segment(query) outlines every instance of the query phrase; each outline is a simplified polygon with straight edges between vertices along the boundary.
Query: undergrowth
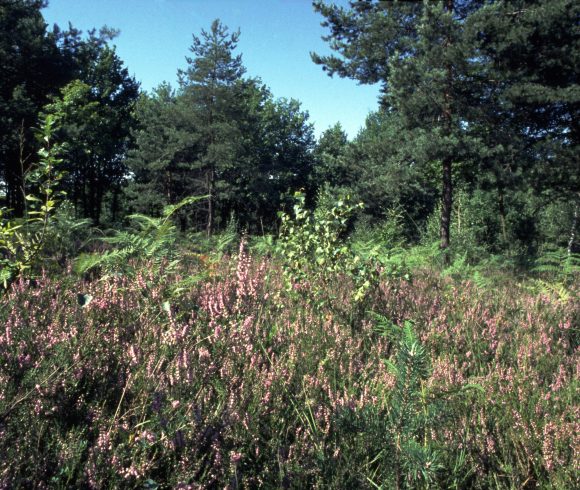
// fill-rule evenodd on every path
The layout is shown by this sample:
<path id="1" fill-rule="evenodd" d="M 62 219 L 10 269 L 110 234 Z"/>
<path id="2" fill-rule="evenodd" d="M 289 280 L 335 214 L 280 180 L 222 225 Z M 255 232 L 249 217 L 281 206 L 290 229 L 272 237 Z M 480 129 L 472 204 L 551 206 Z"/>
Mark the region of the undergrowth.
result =
<path id="1" fill-rule="evenodd" d="M 192 261 L 136 257 L 120 264 L 122 273 L 112 273 L 104 267 L 87 278 L 65 273 L 14 282 L 1 299 L 0 310 L 0 488 L 44 487 L 69 488 L 570 488 L 579 486 L 580 408 L 578 393 L 579 312 L 577 282 L 568 282 L 565 298 L 530 289 L 529 283 L 508 279 L 489 288 L 468 278 L 417 269 L 409 277 L 380 274 L 365 298 L 364 308 L 351 308 L 356 283 L 339 271 L 303 285 L 305 295 L 288 288 L 279 258 L 252 258 L 243 240 L 236 254 Z M 321 294 L 330 301 L 312 301 Z"/>

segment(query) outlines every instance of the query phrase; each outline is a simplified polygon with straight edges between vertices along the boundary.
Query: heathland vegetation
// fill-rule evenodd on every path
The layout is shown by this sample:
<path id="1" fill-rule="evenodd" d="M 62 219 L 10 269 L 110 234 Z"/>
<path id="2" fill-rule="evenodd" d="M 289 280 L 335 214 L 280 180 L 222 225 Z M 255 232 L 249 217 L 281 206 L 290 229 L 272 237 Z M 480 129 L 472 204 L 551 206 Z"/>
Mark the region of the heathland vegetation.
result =
<path id="1" fill-rule="evenodd" d="M 580 484 L 580 292 L 578 147 L 580 6 L 571 0 L 402 2 L 359 0 L 344 9 L 316 1 L 313 7 L 324 19 L 334 56 L 311 55 L 329 73 L 383 86 L 379 106 L 352 141 L 337 124 L 317 138 L 299 101 L 275 98 L 260 79 L 248 77 L 236 44 L 239 36 L 217 21 L 194 39 L 176 88 L 164 83 L 151 93 L 141 92 L 111 45 L 115 31 L 47 30 L 40 0 L 0 0 L 0 461 L 0 488 L 507 488 L 577 488 Z"/>

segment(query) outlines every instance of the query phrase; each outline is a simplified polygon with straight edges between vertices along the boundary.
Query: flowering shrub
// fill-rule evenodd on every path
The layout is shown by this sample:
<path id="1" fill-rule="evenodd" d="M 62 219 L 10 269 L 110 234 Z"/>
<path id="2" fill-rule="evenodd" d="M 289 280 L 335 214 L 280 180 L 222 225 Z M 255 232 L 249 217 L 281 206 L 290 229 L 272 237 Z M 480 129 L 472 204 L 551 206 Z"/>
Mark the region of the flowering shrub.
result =
<path id="1" fill-rule="evenodd" d="M 135 276 L 111 275 L 89 284 L 71 275 L 38 278 L 37 282 L 16 281 L 0 301 L 0 488 L 36 487 L 41 488 L 375 488 L 464 488 L 577 487 L 580 466 L 578 294 L 565 302 L 544 294 L 535 295 L 513 281 L 489 291 L 468 282 L 417 272 L 411 282 L 402 278 L 377 283 L 367 314 L 354 325 L 335 314 L 336 305 L 313 305 L 306 297 L 288 293 L 277 261 L 252 259 L 242 242 L 238 255 L 212 265 L 212 273 L 176 296 L 173 290 L 188 277 L 200 274 L 201 263 L 181 264 L 167 273 L 137 263 Z M 303 287 L 332 289 L 333 301 L 348 310 L 354 286 L 338 275 Z M 380 326 L 390 321 L 388 332 Z"/>

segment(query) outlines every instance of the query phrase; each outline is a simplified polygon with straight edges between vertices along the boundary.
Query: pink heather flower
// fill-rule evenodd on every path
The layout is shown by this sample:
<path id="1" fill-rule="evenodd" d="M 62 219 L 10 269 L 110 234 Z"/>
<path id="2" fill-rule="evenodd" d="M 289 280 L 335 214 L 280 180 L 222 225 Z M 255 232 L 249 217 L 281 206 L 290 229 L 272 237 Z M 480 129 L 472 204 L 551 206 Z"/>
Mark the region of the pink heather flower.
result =
<path id="1" fill-rule="evenodd" d="M 150 444 L 153 444 L 156 440 L 157 438 L 155 434 L 150 431 L 144 430 L 146 431 L 142 431 L 140 435 L 136 438 L 136 441 L 144 441 Z"/>
<path id="2" fill-rule="evenodd" d="M 178 400 L 173 400 L 171 404 L 173 409 L 175 409 L 180 405 L 180 401 Z"/>
<path id="3" fill-rule="evenodd" d="M 493 438 L 489 435 L 487 435 L 486 438 L 486 448 L 487 454 L 494 454 L 495 452 L 495 442 Z"/>
<path id="4" fill-rule="evenodd" d="M 554 444 L 554 434 L 556 430 L 556 426 L 553 422 L 549 422 L 544 426 L 543 435 L 543 445 L 542 450 L 545 464 L 546 468 L 550 473 L 554 468 L 555 453 Z"/>
<path id="5" fill-rule="evenodd" d="M 141 475 L 137 467 L 133 464 L 128 468 L 124 469 L 121 471 L 121 475 L 126 479 L 135 478 L 139 478 Z"/>
<path id="6" fill-rule="evenodd" d="M 198 349 L 198 356 L 200 361 L 207 360 L 211 359 L 211 355 L 209 351 L 206 347 L 202 347 Z"/>
<path id="7" fill-rule="evenodd" d="M 42 401 L 39 399 L 38 398 L 35 402 L 34 409 L 35 415 L 39 416 L 42 411 L 43 407 Z"/>
<path id="8" fill-rule="evenodd" d="M 131 345 L 129 349 L 129 353 L 130 361 L 131 366 L 135 366 L 139 364 L 139 357 L 135 345 Z"/>
<path id="9" fill-rule="evenodd" d="M 104 452 L 109 451 L 112 449 L 112 445 L 109 434 L 108 432 L 100 432 L 97 440 L 96 447 L 97 452 Z"/>

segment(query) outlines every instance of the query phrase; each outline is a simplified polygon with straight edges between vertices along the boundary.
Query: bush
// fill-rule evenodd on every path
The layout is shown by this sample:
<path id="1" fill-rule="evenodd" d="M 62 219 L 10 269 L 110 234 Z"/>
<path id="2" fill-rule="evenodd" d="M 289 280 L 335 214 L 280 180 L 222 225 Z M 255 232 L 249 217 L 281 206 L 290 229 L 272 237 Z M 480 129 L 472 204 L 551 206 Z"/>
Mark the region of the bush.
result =
<path id="1" fill-rule="evenodd" d="M 39 162 L 28 169 L 24 175 L 26 208 L 23 218 L 12 218 L 10 210 L 0 207 L 0 285 L 6 288 L 10 282 L 20 275 L 30 272 L 37 264 L 41 263 L 41 256 L 44 251 L 57 208 L 65 194 L 58 191 L 58 184 L 64 175 L 58 168 L 62 160 L 57 157 L 62 148 L 51 144 L 51 138 L 55 129 L 56 119 L 49 115 L 44 117 L 38 135 L 42 145 L 39 151 Z"/>

